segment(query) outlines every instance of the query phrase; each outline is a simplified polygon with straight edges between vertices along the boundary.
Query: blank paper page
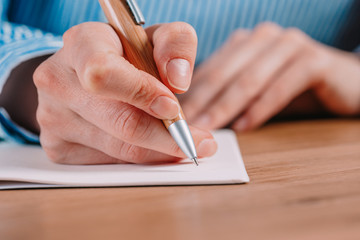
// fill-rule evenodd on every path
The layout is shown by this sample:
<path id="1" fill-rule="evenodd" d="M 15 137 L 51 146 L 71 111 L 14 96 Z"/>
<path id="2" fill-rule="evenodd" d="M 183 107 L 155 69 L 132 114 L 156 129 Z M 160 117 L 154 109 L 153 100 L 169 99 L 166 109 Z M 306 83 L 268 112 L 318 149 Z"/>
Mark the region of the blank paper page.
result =
<path id="1" fill-rule="evenodd" d="M 0 145 L 0 189 L 51 187 L 112 186 L 135 186 L 158 185 L 185 185 L 208 184 L 226 184 L 243 183 L 249 181 L 240 152 L 235 133 L 230 130 L 219 130 L 214 132 L 214 136 L 218 144 L 218 151 L 214 156 L 207 158 L 199 159 L 199 167 L 189 160 L 184 160 L 178 163 L 153 165 L 119 164 L 97 165 L 62 165 L 51 162 L 41 148 L 36 146 L 27 146 L 4 143 Z"/>

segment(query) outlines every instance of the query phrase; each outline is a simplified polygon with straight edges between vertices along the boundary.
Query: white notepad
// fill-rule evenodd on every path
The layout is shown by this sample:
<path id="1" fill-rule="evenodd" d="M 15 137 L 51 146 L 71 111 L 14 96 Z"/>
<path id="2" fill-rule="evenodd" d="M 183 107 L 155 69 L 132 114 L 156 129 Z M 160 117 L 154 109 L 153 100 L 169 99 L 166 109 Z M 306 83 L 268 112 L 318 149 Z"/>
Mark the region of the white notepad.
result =
<path id="1" fill-rule="evenodd" d="M 200 159 L 198 167 L 189 160 L 185 160 L 179 163 L 155 165 L 119 164 L 99 165 L 66 165 L 56 164 L 50 161 L 40 147 L 32 146 L 22 146 L 6 143 L 0 144 L 0 189 L 37 188 L 62 187 L 95 187 L 118 186 L 190 185 L 209 184 L 231 184 L 248 182 L 249 180 L 240 152 L 235 134 L 230 130 L 219 130 L 213 133 L 218 145 L 218 152 L 212 157 Z"/>

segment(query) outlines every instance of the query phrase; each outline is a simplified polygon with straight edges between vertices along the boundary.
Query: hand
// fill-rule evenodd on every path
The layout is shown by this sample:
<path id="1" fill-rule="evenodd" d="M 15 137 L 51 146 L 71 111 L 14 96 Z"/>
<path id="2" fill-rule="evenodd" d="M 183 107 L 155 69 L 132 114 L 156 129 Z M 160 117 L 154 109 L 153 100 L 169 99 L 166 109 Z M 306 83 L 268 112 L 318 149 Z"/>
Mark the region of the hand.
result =
<path id="1" fill-rule="evenodd" d="M 194 125 L 209 129 L 219 128 L 233 122 L 232 127 L 239 131 L 254 129 L 279 112 L 297 97 L 309 89 L 329 112 L 341 115 L 355 115 L 360 113 L 360 60 L 353 54 L 331 48 L 316 42 L 297 29 L 283 29 L 275 24 L 265 23 L 260 25 L 252 32 L 241 30 L 236 31 L 225 44 L 195 71 L 192 85 L 189 91 L 180 98 L 185 114 Z"/>
<path id="2" fill-rule="evenodd" d="M 122 45 L 116 34 L 109 25 L 101 23 L 83 23 L 68 30 L 64 35 L 64 47 L 38 67 L 34 75 L 34 81 L 38 91 L 39 104 L 37 111 L 37 119 L 40 126 L 40 138 L 41 144 L 48 156 L 55 162 L 73 164 L 120 163 L 124 162 L 141 163 L 170 161 L 178 160 L 185 157 L 159 119 L 170 119 L 176 117 L 179 111 L 179 105 L 176 98 L 169 88 L 175 92 L 183 92 L 188 88 L 195 59 L 197 39 L 194 30 L 185 23 L 175 23 L 153 26 L 147 30 L 154 46 L 154 57 L 161 75 L 163 83 L 146 73 L 137 69 L 127 61 L 123 54 Z M 216 144 L 209 132 L 195 128 L 191 128 L 199 157 L 212 155 L 216 150 Z"/>

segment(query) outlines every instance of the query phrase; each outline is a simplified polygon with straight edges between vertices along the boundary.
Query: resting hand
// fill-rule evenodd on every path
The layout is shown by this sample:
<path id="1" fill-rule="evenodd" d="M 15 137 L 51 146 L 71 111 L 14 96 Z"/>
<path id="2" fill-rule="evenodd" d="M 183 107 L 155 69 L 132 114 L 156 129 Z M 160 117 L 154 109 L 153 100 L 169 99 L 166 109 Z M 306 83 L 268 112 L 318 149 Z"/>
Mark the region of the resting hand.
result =
<path id="1" fill-rule="evenodd" d="M 242 131 L 256 128 L 279 112 L 297 97 L 309 89 L 326 109 L 332 113 L 342 115 L 355 115 L 360 113 L 360 61 L 356 55 L 331 48 L 316 42 L 297 29 L 283 29 L 274 24 L 265 23 L 260 25 L 252 32 L 241 30 L 236 31 L 224 45 L 209 60 L 205 62 L 195 71 L 191 88 L 181 99 L 184 111 L 188 118 L 194 125 L 209 129 L 219 128 L 233 122 L 233 128 Z"/>
<path id="2" fill-rule="evenodd" d="M 179 109 L 178 101 L 170 90 L 178 93 L 186 90 L 190 82 L 195 57 L 197 40 L 193 29 L 184 23 L 175 23 L 155 26 L 148 29 L 148 33 L 154 45 L 154 55 L 163 83 L 146 73 L 137 69 L 126 60 L 121 43 L 116 34 L 109 25 L 101 23 L 85 23 L 74 27 L 64 34 L 64 47 L 38 67 L 34 75 L 34 81 L 38 91 L 39 105 L 37 111 L 37 117 L 40 127 L 40 141 L 48 156 L 55 162 L 71 164 L 88 164 L 130 162 L 141 163 L 176 160 L 185 157 L 159 119 L 171 119 L 178 115 Z M 212 155 L 216 149 L 216 145 L 210 133 L 196 128 L 191 128 L 195 143 L 200 157 Z"/>

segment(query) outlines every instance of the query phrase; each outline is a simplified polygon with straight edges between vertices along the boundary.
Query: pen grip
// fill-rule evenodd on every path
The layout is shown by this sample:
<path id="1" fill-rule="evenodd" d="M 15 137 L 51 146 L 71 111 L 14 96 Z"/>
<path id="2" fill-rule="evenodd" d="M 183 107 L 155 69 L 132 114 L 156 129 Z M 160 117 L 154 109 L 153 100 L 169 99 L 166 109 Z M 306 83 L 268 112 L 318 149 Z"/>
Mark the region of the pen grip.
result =
<path id="1" fill-rule="evenodd" d="M 125 53 L 128 60 L 131 63 L 137 68 L 150 74 L 160 81 L 160 76 L 155 62 L 153 56 L 153 47 L 145 31 L 142 26 L 135 23 L 127 5 L 126 0 L 99 0 L 101 6 L 104 12 L 106 17 L 120 39 Z M 162 120 L 167 129 L 172 123 L 185 118 L 182 109 L 177 117 L 177 118 L 169 120 Z"/>

